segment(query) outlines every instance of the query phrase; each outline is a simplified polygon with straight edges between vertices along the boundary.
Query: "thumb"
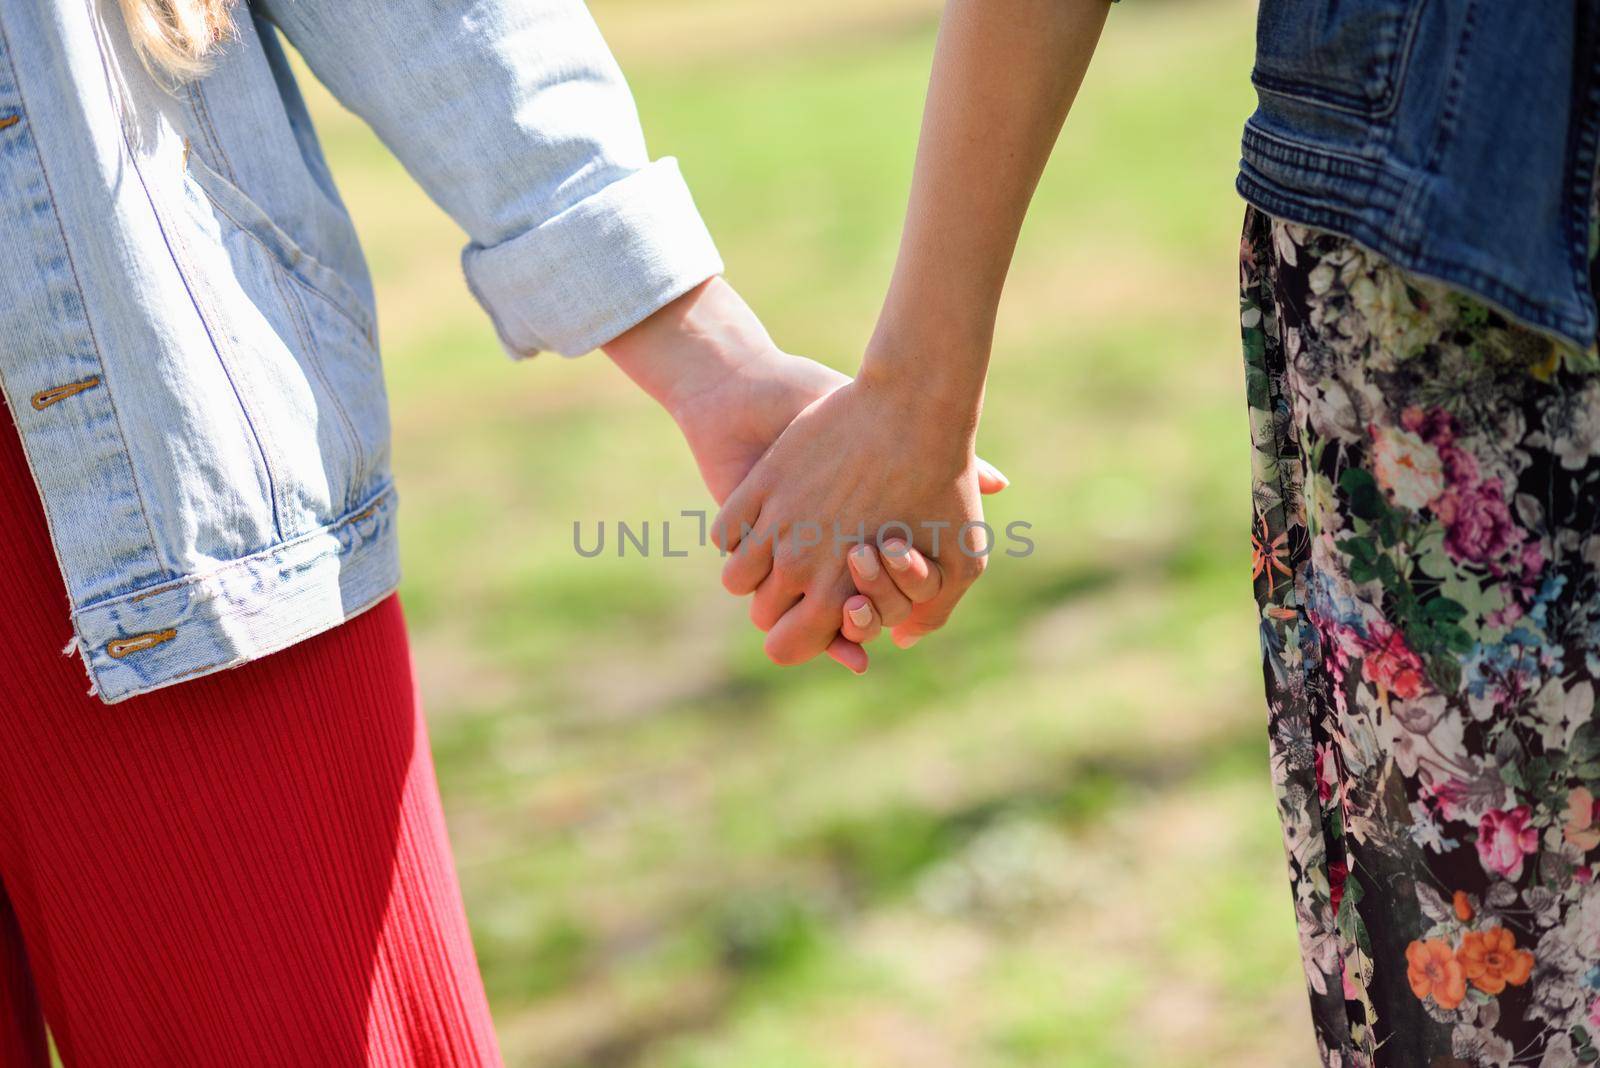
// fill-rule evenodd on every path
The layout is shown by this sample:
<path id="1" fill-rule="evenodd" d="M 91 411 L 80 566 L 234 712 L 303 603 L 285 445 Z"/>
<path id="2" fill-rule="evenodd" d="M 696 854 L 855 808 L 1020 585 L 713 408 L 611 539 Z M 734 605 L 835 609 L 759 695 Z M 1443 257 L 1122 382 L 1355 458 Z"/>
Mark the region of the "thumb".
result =
<path id="1" fill-rule="evenodd" d="M 977 457 L 978 477 L 980 494 L 989 495 L 998 493 L 1009 486 L 1009 479 L 998 469 L 981 457 Z"/>

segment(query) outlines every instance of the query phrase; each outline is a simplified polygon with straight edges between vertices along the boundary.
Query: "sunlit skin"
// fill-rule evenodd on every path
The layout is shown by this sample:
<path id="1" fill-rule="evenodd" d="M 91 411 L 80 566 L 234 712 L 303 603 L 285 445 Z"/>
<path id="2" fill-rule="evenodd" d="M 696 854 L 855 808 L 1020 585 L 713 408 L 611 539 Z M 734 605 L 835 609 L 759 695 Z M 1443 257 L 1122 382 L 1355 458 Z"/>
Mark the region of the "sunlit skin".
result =
<path id="1" fill-rule="evenodd" d="M 726 281 L 713 277 L 603 347 L 607 355 L 674 418 L 715 501 L 722 503 L 799 413 L 849 382 L 848 377 L 812 360 L 782 352 L 771 339 L 755 315 Z M 835 633 L 825 651 L 856 674 L 866 670 L 868 656 L 857 641 Z M 980 489 L 988 494 L 1004 488 L 1006 481 L 980 461 Z"/>
<path id="2" fill-rule="evenodd" d="M 764 650 L 776 664 L 799 664 L 825 652 L 858 674 L 868 667 L 864 645 L 886 629 L 903 649 L 944 624 L 963 595 L 985 570 L 986 550 L 972 525 L 982 520 L 981 494 L 1005 488 L 1005 478 L 975 455 L 974 446 L 999 300 L 1026 210 L 1099 38 L 1108 0 L 949 0 L 942 21 L 899 255 L 882 312 L 855 380 L 778 349 L 729 285 L 715 278 L 603 348 L 620 367 L 674 416 L 722 510 L 712 527 L 713 540 L 729 555 L 722 582 L 735 595 L 751 595 L 751 622 L 767 633 Z M 846 555 L 830 536 L 807 548 L 793 534 L 804 524 L 875 532 L 890 522 L 909 525 L 911 546 L 878 545 Z M 742 539 L 747 527 L 770 536 Z"/>
<path id="3" fill-rule="evenodd" d="M 948 520 L 950 532 L 982 516 L 973 451 L 999 300 L 1028 205 L 1097 44 L 1110 5 L 1104 0 L 949 0 L 941 24 L 904 231 L 890 290 L 857 380 L 804 412 L 729 499 L 723 518 L 784 530 L 801 517 L 834 516 L 845 530 L 886 518 L 919 525 L 905 568 L 871 567 L 872 551 L 845 560 L 828 545 L 777 560 L 763 544 L 729 562 L 723 582 L 734 593 L 755 593 L 770 658 L 782 664 L 806 661 L 842 637 L 854 644 L 870 641 L 886 628 L 903 648 L 942 626 L 984 568 L 948 536 L 936 553 L 920 524 Z"/>

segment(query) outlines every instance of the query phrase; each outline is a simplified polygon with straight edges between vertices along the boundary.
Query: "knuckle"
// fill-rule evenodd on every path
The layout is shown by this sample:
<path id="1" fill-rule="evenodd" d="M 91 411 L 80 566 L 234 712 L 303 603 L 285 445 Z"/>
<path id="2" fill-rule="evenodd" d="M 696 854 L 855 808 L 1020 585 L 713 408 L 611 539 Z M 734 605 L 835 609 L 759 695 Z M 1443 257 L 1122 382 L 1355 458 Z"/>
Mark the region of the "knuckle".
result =
<path id="1" fill-rule="evenodd" d="M 778 666 L 796 666 L 805 660 L 793 643 L 786 640 L 774 640 L 769 638 L 764 645 L 764 649 L 769 659 Z"/>
<path id="2" fill-rule="evenodd" d="M 982 576 L 988 565 L 988 555 L 973 555 L 963 552 L 958 554 L 958 560 L 953 570 L 960 585 L 969 585 Z"/>
<path id="3" fill-rule="evenodd" d="M 730 566 L 723 570 L 721 577 L 721 583 L 727 592 L 736 596 L 742 596 L 753 591 L 743 569 Z"/>
<path id="4" fill-rule="evenodd" d="M 879 613 L 883 625 L 893 627 L 907 620 L 911 614 L 911 606 L 902 602 L 897 602 L 880 606 Z"/>
<path id="5" fill-rule="evenodd" d="M 809 570 L 802 561 L 792 555 L 784 556 L 780 555 L 774 559 L 772 567 L 772 576 L 781 589 L 799 592 L 806 590 L 809 580 Z"/>
<path id="6" fill-rule="evenodd" d="M 832 634 L 837 628 L 840 606 L 839 601 L 830 599 L 825 590 L 808 591 L 798 611 L 801 628 L 804 633 L 809 635 Z"/>

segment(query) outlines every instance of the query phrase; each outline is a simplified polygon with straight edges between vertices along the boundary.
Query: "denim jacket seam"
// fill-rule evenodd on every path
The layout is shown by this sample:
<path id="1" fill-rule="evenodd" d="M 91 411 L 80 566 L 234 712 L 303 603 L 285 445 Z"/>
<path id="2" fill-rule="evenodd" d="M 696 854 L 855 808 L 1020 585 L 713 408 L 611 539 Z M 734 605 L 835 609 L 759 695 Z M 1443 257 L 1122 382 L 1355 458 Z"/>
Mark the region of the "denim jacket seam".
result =
<path id="1" fill-rule="evenodd" d="M 157 565 L 164 566 L 143 490 L 132 460 L 124 425 L 106 369 L 104 354 L 82 286 L 81 276 L 68 237 L 44 155 L 30 129 L 28 138 L 51 204 L 51 210 L 82 310 L 82 316 L 102 379 L 102 387 L 116 422 L 118 438 L 121 443 L 128 470 L 128 477 L 138 503 L 141 518 L 144 524 L 152 559 Z M 29 113 L 21 76 L 16 67 L 8 33 L 0 16 L 0 46 L 4 51 L 23 113 Z M 50 512 L 41 492 L 41 504 Z"/>
<path id="2" fill-rule="evenodd" d="M 204 675 L 241 667 L 267 654 L 256 649 L 237 654 L 228 659 L 206 663 L 156 680 L 109 697 L 101 673 L 105 666 L 97 661 L 88 665 L 92 683 L 98 688 L 97 692 L 104 704 L 111 705 Z M 280 648 L 288 648 L 329 629 L 326 624 L 316 623 L 291 632 L 276 643 Z M 394 593 L 394 588 L 384 588 L 357 606 L 344 611 L 343 615 L 346 622 L 374 608 Z"/>
<path id="3" fill-rule="evenodd" d="M 369 517 L 378 509 L 394 497 L 395 488 L 392 480 L 387 480 L 380 488 L 330 522 L 257 550 L 229 560 L 207 570 L 188 574 L 174 581 L 161 581 L 150 586 L 75 606 L 73 616 L 101 611 L 120 605 L 132 605 L 159 595 L 207 581 L 216 575 L 242 563 L 273 556 L 291 549 L 306 541 L 335 532 Z M 351 549 L 341 548 L 336 552 L 343 554 Z"/>
<path id="4" fill-rule="evenodd" d="M 1356 182 L 1370 193 L 1380 193 L 1386 202 L 1397 205 L 1407 197 L 1414 183 L 1396 181 L 1393 175 L 1373 162 L 1353 154 L 1310 144 L 1267 132 L 1247 121 L 1243 140 L 1247 155 L 1241 162 L 1241 176 L 1256 169 L 1248 158 L 1249 151 L 1272 159 L 1279 164 L 1302 172 L 1311 171 L 1332 179 L 1339 189 L 1346 188 L 1346 182 Z M 1274 179 L 1262 173 L 1259 179 L 1251 179 L 1258 185 L 1279 185 Z M 1355 215 L 1357 208 L 1352 204 L 1349 210 L 1337 209 L 1342 214 Z"/>
<path id="5" fill-rule="evenodd" d="M 1581 304 L 1589 316 L 1591 330 L 1595 325 L 1596 311 L 1592 288 L 1589 284 L 1589 268 L 1586 256 L 1590 218 L 1593 211 L 1593 191 L 1596 180 L 1597 147 L 1600 143 L 1600 129 L 1596 129 L 1600 116 L 1600 54 L 1590 61 L 1585 97 L 1576 130 L 1577 141 L 1574 164 L 1566 189 L 1564 211 L 1571 229 L 1567 245 Z"/>
<path id="6" fill-rule="evenodd" d="M 213 157 L 219 170 L 232 173 L 231 161 L 226 159 L 221 146 L 221 142 L 209 118 L 208 108 L 200 94 L 200 86 L 198 81 L 191 81 L 184 86 L 184 97 L 195 124 L 195 129 Z"/>
<path id="7" fill-rule="evenodd" d="M 321 346 L 317 338 L 317 333 L 306 311 L 303 299 L 287 269 L 273 258 L 270 264 L 274 280 L 306 353 L 307 361 L 329 399 L 347 436 L 351 459 L 358 477 L 351 480 L 353 491 L 364 485 L 367 472 L 367 459 L 354 423 L 328 377 L 324 365 Z M 343 506 L 348 507 L 350 502 L 347 496 Z"/>
<path id="8" fill-rule="evenodd" d="M 338 611 L 343 622 L 377 605 L 396 590 L 399 576 L 393 519 L 396 499 L 391 481 L 359 508 L 316 530 L 179 580 L 102 601 L 73 612 L 72 621 L 89 675 L 103 703 L 112 704 L 204 674 L 245 664 L 335 626 L 323 612 L 303 617 L 295 600 L 282 600 L 279 593 L 293 590 L 318 569 L 334 566 L 342 588 L 347 578 L 352 599 Z M 109 657 L 105 642 L 132 629 L 159 628 L 190 633 L 190 643 L 164 647 L 182 650 L 162 667 L 129 671 L 130 660 Z M 220 597 L 198 597 L 184 591 L 195 584 L 222 581 L 231 572 L 248 573 L 266 564 L 278 580 L 264 589 L 252 588 L 244 599 L 219 588 Z M 286 622 L 300 621 L 292 630 L 230 636 L 225 622 L 242 614 L 260 614 Z M 370 518 L 376 524 L 371 531 L 336 545 L 317 548 L 307 557 L 294 556 L 303 543 L 327 538 Z"/>
<path id="9" fill-rule="evenodd" d="M 375 325 L 355 310 L 348 307 L 346 302 L 328 293 L 320 286 L 299 272 L 293 271 L 283 264 L 279 255 L 252 228 L 241 221 L 207 189 L 202 182 L 195 181 L 196 186 L 216 211 L 222 215 L 243 235 L 260 247 L 275 267 L 289 272 L 295 280 L 325 300 L 330 307 L 346 319 L 370 342 L 375 332 Z M 296 246 L 298 254 L 312 260 L 310 254 Z M 331 269 L 319 264 L 324 271 Z M 286 235 L 285 240 L 294 240 Z M 227 178 L 219 173 L 218 177 Z"/>
<path id="10" fill-rule="evenodd" d="M 1258 89 L 1284 98 L 1297 100 L 1375 121 L 1389 118 L 1398 108 L 1414 49 L 1422 11 L 1429 0 L 1416 0 L 1407 13 L 1404 26 L 1398 40 L 1387 94 L 1378 107 L 1355 96 L 1303 82 L 1294 82 L 1252 69 L 1251 82 Z"/>
<path id="11" fill-rule="evenodd" d="M 1372 113 L 1356 102 L 1356 98 L 1314 86 L 1281 80 L 1272 75 L 1252 70 L 1251 79 L 1252 85 L 1259 90 L 1287 99 L 1300 101 L 1363 117 Z"/>
<path id="12" fill-rule="evenodd" d="M 1460 43 L 1453 60 L 1442 103 L 1437 133 L 1422 169 L 1431 174 L 1437 174 L 1446 147 L 1454 135 L 1460 118 L 1460 107 L 1465 79 L 1465 64 L 1476 22 L 1477 0 L 1465 0 L 1465 5 Z"/>
<path id="13" fill-rule="evenodd" d="M 185 260 L 187 248 L 160 208 L 129 137 L 128 122 L 116 91 L 117 82 L 112 75 L 105 42 L 95 15 L 93 0 L 84 0 L 94 31 L 96 45 L 110 100 L 118 121 L 118 130 L 122 147 L 127 156 L 128 166 L 137 178 L 150 212 L 202 327 L 205 331 L 254 443 L 272 509 L 274 537 L 281 540 L 283 536 L 282 518 L 276 484 L 260 433 L 245 403 L 238 383 L 229 367 L 215 329 L 192 282 Z"/>
<path id="14" fill-rule="evenodd" d="M 1451 63 L 1434 138 L 1421 168 L 1402 202 L 1398 217 L 1407 243 L 1417 248 L 1419 256 L 1425 234 L 1424 213 L 1421 208 L 1432 180 L 1438 178 L 1444 154 L 1458 127 L 1465 76 L 1464 68 L 1475 25 L 1477 0 L 1465 0 L 1462 31 L 1457 49 Z"/>
<path id="15" fill-rule="evenodd" d="M 224 174 L 235 186 L 239 185 L 238 173 L 228 153 L 223 139 L 217 129 L 211 114 L 203 82 L 198 80 L 192 83 L 195 98 L 202 121 L 208 130 Z"/>
<path id="16" fill-rule="evenodd" d="M 190 281 L 190 254 L 187 244 L 176 228 L 170 228 L 155 205 L 153 195 L 145 184 L 145 192 L 158 226 L 167 242 L 169 254 L 189 296 L 197 317 L 206 333 L 214 354 L 254 445 L 272 512 L 274 539 L 283 539 L 284 531 L 277 484 L 262 436 L 246 402 L 244 393 L 232 369 L 231 345 L 225 345 L 212 321 L 212 315 Z M 144 177 L 136 161 L 131 165 L 144 184 Z"/>
<path id="17" fill-rule="evenodd" d="M 1348 167 L 1352 176 L 1358 175 L 1375 181 L 1380 169 L 1374 162 L 1355 153 L 1302 141 L 1263 129 L 1251 118 L 1247 119 L 1244 129 L 1244 140 L 1247 145 L 1280 162 L 1291 166 L 1312 168 L 1325 173 L 1340 176 L 1338 170 L 1331 166 L 1330 161 L 1338 161 Z"/>
<path id="18" fill-rule="evenodd" d="M 1371 118 L 1386 120 L 1392 117 L 1399 108 L 1416 48 L 1416 40 L 1423 12 L 1430 0 L 1416 0 L 1408 13 L 1405 27 L 1398 45 L 1397 67 L 1393 74 L 1393 81 L 1389 98 L 1384 108 L 1373 114 Z"/>

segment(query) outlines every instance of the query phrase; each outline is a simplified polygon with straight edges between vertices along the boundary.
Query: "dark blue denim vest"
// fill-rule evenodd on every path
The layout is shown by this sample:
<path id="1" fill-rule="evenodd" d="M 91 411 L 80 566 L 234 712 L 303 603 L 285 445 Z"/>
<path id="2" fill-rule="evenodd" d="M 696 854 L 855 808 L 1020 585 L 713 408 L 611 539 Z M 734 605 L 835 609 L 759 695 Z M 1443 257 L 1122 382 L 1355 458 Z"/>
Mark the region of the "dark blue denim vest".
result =
<path id="1" fill-rule="evenodd" d="M 1585 349 L 1595 340 L 1597 314 L 1588 274 L 1589 219 L 1600 125 L 1600 60 L 1596 42 L 1600 0 L 1260 0 L 1255 84 L 1260 104 L 1244 128 L 1239 193 L 1268 214 L 1346 235 L 1409 269 L 1467 289 L 1530 325 L 1567 338 Z"/>

